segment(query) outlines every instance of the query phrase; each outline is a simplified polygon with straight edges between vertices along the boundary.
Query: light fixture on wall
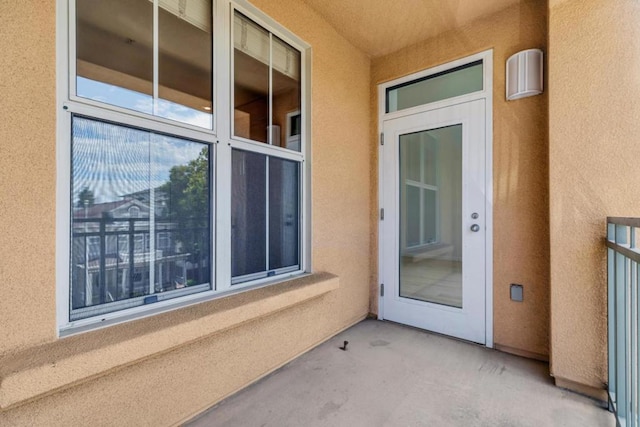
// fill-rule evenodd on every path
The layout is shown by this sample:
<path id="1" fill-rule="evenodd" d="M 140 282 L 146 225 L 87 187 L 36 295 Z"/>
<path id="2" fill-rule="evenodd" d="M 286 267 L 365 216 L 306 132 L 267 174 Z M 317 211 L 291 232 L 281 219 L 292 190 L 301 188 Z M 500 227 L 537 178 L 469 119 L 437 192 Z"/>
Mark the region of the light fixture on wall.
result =
<path id="1" fill-rule="evenodd" d="M 530 96 L 541 94 L 543 90 L 543 52 L 539 49 L 529 49 L 517 53 L 511 56 L 506 63 L 506 96 L 507 100 L 514 100 Z"/>

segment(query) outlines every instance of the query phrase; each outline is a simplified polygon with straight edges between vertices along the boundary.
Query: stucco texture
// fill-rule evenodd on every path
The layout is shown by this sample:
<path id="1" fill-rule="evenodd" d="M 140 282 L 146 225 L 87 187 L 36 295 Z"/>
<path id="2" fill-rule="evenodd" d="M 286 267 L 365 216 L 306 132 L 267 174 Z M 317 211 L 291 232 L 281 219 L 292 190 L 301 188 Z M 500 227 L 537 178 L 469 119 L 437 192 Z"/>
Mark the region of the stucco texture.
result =
<path id="1" fill-rule="evenodd" d="M 602 390 L 607 380 L 607 329 L 606 250 L 604 244 L 607 216 L 640 216 L 637 183 L 640 178 L 638 137 L 640 128 L 640 3 L 632 0 L 609 1 L 605 0 L 550 0 L 549 21 L 549 121 L 551 265 L 551 342 L 552 346 L 551 369 L 557 379 L 584 384 Z"/>
<path id="2" fill-rule="evenodd" d="M 253 3 L 312 46 L 312 222 L 313 270 L 330 272 L 339 277 L 339 289 L 228 330 L 115 369 L 44 396 L 0 410 L 0 425 L 171 425 L 185 420 L 367 315 L 369 310 L 370 270 L 370 110 L 370 59 L 350 44 L 304 3 L 293 0 L 272 1 L 262 0 Z M 56 340 L 55 303 L 55 179 L 56 175 L 55 64 L 55 2 L 26 1 L 17 8 L 14 2 L 0 1 L 0 50 L 1 88 L 0 107 L 4 123 L 0 128 L 0 188 L 3 243 L 0 247 L 0 325 L 0 353 L 5 356 Z M 80 338 L 71 341 L 80 353 L 88 344 Z M 113 334 L 123 328 L 113 327 Z"/>
<path id="3" fill-rule="evenodd" d="M 12 349 L 26 347 L 55 338 L 55 290 L 54 282 L 55 250 L 55 180 L 56 175 L 55 152 L 56 121 L 55 100 L 55 2 L 34 2 L 29 13 L 24 13 L 26 5 L 17 8 L 14 2 L 2 0 L 0 4 L 0 52 L 0 176 L 0 276 L 0 354 Z"/>
<path id="4" fill-rule="evenodd" d="M 493 254 L 494 340 L 497 347 L 503 350 L 545 360 L 549 353 L 549 274 L 548 173 L 547 94 L 508 102 L 505 98 L 505 63 L 509 56 L 521 50 L 532 48 L 546 50 L 547 30 L 546 2 L 524 0 L 497 13 L 460 28 L 405 48 L 395 53 L 372 60 L 372 96 L 371 107 L 373 122 L 371 129 L 373 165 L 377 165 L 377 84 L 489 49 L 493 49 L 494 60 L 493 137 L 494 220 L 493 225 L 494 250 Z M 524 302 L 511 302 L 509 287 L 512 282 L 524 285 Z M 377 200 L 376 174 L 372 172 L 372 199 Z M 374 238 L 372 248 L 372 258 L 377 259 L 377 246 Z M 372 235 L 377 230 L 377 222 L 372 214 Z M 376 311 L 377 299 L 372 291 L 372 308 Z"/>

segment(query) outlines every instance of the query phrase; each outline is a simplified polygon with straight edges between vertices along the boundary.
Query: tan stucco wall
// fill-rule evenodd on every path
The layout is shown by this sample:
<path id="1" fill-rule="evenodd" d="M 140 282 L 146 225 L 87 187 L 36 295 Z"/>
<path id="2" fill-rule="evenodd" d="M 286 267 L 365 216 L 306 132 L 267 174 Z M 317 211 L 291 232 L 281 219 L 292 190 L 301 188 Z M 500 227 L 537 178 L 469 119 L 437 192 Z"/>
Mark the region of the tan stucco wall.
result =
<path id="1" fill-rule="evenodd" d="M 29 14 L 9 0 L 1 0 L 0 5 L 0 95 L 0 237 L 0 326 L 0 354 L 9 350 L 55 339 L 55 296 L 54 277 L 55 255 L 55 123 L 55 2 L 34 2 Z"/>
<path id="2" fill-rule="evenodd" d="M 369 312 L 370 250 L 370 110 L 370 61 L 301 1 L 291 0 L 274 1 L 259 0 L 252 2 L 313 46 L 312 90 L 313 136 L 312 152 L 313 254 L 314 270 L 331 272 L 339 277 L 338 289 L 253 321 L 108 372 L 48 396 L 0 410 L 0 425 L 168 425 L 189 417 L 363 317 Z M 17 9 L 14 2 L 1 0 L 0 5 L 0 71 L 0 111 L 3 120 L 0 129 L 0 215 L 2 226 L 2 244 L 0 248 L 0 355 L 7 357 L 20 350 L 27 357 L 33 345 L 56 341 L 55 306 L 55 179 L 56 175 L 55 66 L 55 3 L 30 0 Z M 89 333 L 70 339 L 68 352 L 79 354 L 98 341 Z M 115 348 L 106 340 L 103 347 L 94 349 L 91 357 Z M 105 329 L 99 334 L 124 332 L 126 326 Z M 55 359 L 44 368 L 55 376 Z M 132 346 L 137 342 L 136 333 L 130 336 Z M 35 373 L 29 381 L 40 381 Z"/>
<path id="3" fill-rule="evenodd" d="M 504 350 L 544 359 L 549 353 L 548 331 L 549 321 L 548 193 L 547 176 L 547 94 L 510 102 L 505 101 L 505 62 L 510 55 L 526 48 L 539 48 L 546 50 L 547 31 L 546 2 L 522 0 L 516 5 L 453 32 L 449 32 L 372 61 L 372 100 L 371 107 L 373 122 L 371 130 L 373 165 L 377 165 L 377 84 L 492 48 L 494 57 L 494 126 L 493 154 L 494 194 L 494 338 L 496 345 Z M 524 303 L 511 302 L 508 287 L 512 283 L 524 284 Z M 373 172 L 372 200 L 377 200 L 377 173 Z M 372 216 L 372 235 L 378 230 L 375 212 Z M 372 243 L 372 260 L 378 259 L 375 238 Z M 372 310 L 377 311 L 377 298 L 372 290 Z"/>
<path id="4" fill-rule="evenodd" d="M 606 381 L 606 327 L 606 251 L 603 243 L 607 216 L 640 216 L 637 185 L 639 181 L 640 136 L 640 3 L 633 0 L 550 0 L 549 5 L 549 121 L 551 265 L 551 366 L 553 375 L 558 379 L 575 382 L 602 389 Z"/>

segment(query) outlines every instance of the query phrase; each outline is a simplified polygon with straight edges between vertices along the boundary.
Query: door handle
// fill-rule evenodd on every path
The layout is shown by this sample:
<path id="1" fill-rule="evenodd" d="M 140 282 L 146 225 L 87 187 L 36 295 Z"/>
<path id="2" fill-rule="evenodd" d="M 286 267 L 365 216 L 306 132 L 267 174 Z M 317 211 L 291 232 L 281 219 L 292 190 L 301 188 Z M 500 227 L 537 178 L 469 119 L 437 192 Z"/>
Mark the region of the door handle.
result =
<path id="1" fill-rule="evenodd" d="M 478 232 L 480 230 L 480 226 L 477 224 L 472 224 L 470 228 L 472 232 Z"/>

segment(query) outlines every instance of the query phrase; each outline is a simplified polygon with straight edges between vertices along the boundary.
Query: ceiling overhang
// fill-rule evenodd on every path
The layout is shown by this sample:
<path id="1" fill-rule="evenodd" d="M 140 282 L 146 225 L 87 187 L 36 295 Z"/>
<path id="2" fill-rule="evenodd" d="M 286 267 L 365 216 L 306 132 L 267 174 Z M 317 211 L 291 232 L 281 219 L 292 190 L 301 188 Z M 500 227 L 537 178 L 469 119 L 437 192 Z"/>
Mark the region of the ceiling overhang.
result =
<path id="1" fill-rule="evenodd" d="M 383 56 L 401 49 L 405 47 L 466 25 L 480 18 L 494 14 L 508 7 L 526 0 L 352 0 L 302 0 L 325 19 L 342 35 L 351 43 L 372 58 Z"/>

